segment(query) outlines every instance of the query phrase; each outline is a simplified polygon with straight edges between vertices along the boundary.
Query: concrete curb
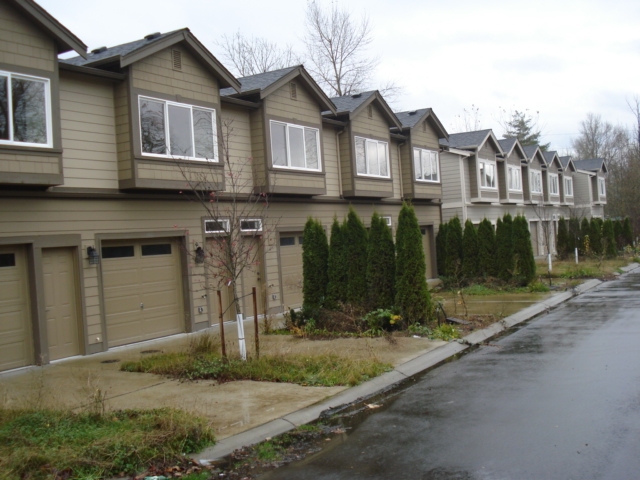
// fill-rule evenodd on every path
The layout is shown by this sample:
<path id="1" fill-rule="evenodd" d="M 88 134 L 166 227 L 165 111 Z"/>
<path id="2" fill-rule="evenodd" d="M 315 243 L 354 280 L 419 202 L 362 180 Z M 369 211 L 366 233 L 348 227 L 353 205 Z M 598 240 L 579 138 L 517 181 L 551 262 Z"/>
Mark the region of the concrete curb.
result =
<path id="1" fill-rule="evenodd" d="M 398 366 L 393 370 L 357 386 L 347 389 L 334 396 L 316 404 L 286 415 L 262 425 L 219 441 L 216 445 L 201 452 L 192 458 L 205 465 L 229 455 L 236 449 L 256 444 L 305 424 L 319 419 L 324 412 L 348 405 L 363 403 L 368 399 L 393 388 L 410 378 L 437 366 L 473 346 L 479 345 L 512 327 L 544 313 L 574 297 L 598 286 L 603 282 L 593 279 L 580 284 L 572 290 L 556 294 L 543 301 L 524 309 L 485 328 L 474 332 L 456 342 L 450 342 Z M 634 267 L 624 272 L 631 272 L 640 266 L 639 264 L 633 264 L 625 268 Z"/>

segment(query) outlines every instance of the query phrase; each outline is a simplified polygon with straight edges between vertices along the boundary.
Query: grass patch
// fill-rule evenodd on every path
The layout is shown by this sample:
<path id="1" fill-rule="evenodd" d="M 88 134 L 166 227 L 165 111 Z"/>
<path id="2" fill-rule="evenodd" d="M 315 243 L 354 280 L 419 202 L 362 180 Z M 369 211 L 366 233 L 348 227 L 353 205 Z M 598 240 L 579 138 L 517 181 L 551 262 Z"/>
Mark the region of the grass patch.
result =
<path id="1" fill-rule="evenodd" d="M 95 479 L 124 474 L 134 474 L 155 463 L 182 462 L 185 454 L 193 453 L 215 443 L 213 431 L 204 420 L 182 411 L 169 409 L 116 411 L 101 415 L 86 413 L 75 414 L 67 411 L 41 410 L 16 410 L 0 409 L 0 479 L 28 478 L 34 480 L 56 478 L 72 478 Z"/>
<path id="2" fill-rule="evenodd" d="M 224 359 L 212 353 L 196 355 L 185 353 L 170 353 L 151 356 L 136 362 L 125 362 L 121 367 L 122 371 L 154 373 L 189 380 L 214 379 L 223 382 L 238 380 L 248 380 L 292 383 L 308 386 L 351 386 L 356 385 L 392 369 L 391 365 L 380 362 L 374 359 L 354 359 L 333 355 L 306 356 L 302 355 L 290 355 L 264 356 L 260 358 L 250 358 L 245 361 L 238 359 Z"/>

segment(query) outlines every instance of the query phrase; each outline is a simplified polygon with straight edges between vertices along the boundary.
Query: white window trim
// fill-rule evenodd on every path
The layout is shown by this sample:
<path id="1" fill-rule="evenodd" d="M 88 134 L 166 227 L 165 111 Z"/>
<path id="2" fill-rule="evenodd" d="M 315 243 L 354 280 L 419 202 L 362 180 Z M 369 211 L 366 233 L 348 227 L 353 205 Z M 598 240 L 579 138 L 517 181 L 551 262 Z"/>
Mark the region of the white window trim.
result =
<path id="1" fill-rule="evenodd" d="M 10 134 L 9 140 L 0 140 L 0 145 L 12 145 L 41 148 L 51 148 L 53 144 L 52 111 L 51 102 L 51 81 L 47 78 L 0 70 L 0 75 L 7 77 L 8 106 L 7 106 L 9 114 L 7 121 Z M 13 106 L 12 102 L 13 98 L 11 93 L 11 79 L 14 78 L 22 78 L 27 80 L 43 82 L 45 85 L 45 104 L 46 130 L 47 142 L 43 143 L 21 142 L 13 140 L 14 133 L 13 120 Z"/>
<path id="2" fill-rule="evenodd" d="M 478 159 L 478 175 L 480 178 L 480 188 L 487 190 L 498 190 L 497 181 L 497 165 L 494 160 L 484 159 Z M 480 175 L 481 169 L 482 171 L 481 165 L 484 164 L 486 169 L 486 165 L 492 165 L 493 169 L 493 186 L 482 185 L 484 175 Z"/>
<path id="3" fill-rule="evenodd" d="M 262 232 L 263 228 L 262 219 L 256 218 L 241 218 L 240 221 L 240 232 L 245 233 Z M 258 226 L 258 227 L 254 229 L 252 228 L 242 228 L 242 223 L 244 222 L 257 222 Z"/>
<path id="4" fill-rule="evenodd" d="M 391 228 L 392 226 L 392 217 L 390 216 L 383 216 L 380 218 L 384 220 L 386 225 Z"/>
<path id="5" fill-rule="evenodd" d="M 573 197 L 573 178 L 571 177 L 566 177 L 564 178 L 565 184 L 565 197 Z M 569 192 L 570 189 L 570 194 Z"/>
<path id="6" fill-rule="evenodd" d="M 508 190 L 514 192 L 522 192 L 522 174 L 521 167 L 516 166 L 512 165 L 508 165 Z M 514 188 L 512 188 L 511 183 L 511 171 L 517 171 L 518 173 L 518 186 Z"/>
<path id="7" fill-rule="evenodd" d="M 599 196 L 606 196 L 606 187 L 605 178 L 601 177 L 598 177 L 598 190 Z"/>
<path id="8" fill-rule="evenodd" d="M 376 178 L 384 178 L 388 179 L 391 178 L 391 171 L 389 159 L 389 153 L 388 142 L 359 136 L 354 136 L 354 148 L 357 139 L 361 139 L 365 140 L 365 166 L 368 172 L 369 170 L 369 163 L 367 157 L 367 153 L 366 142 L 374 142 L 378 144 L 384 145 L 385 149 L 386 162 L 388 175 L 378 175 L 367 173 L 363 173 L 357 172 L 357 158 L 355 164 L 357 177 L 358 176 Z"/>
<path id="9" fill-rule="evenodd" d="M 218 162 L 217 114 L 215 109 L 194 105 L 180 103 L 143 95 L 138 95 L 138 115 L 141 155 L 147 157 L 155 157 L 192 160 L 202 162 Z M 173 105 L 190 109 L 192 122 L 193 122 L 193 108 L 201 110 L 208 111 L 213 113 L 212 132 L 214 158 L 203 158 L 192 156 L 187 156 L 167 154 L 151 153 L 142 151 L 142 128 L 140 116 L 140 105 L 143 98 L 158 102 L 165 103 L 164 113 L 166 150 L 170 150 L 169 111 L 168 106 Z M 192 134 L 192 147 L 195 154 L 195 148 L 194 129 L 192 124 L 191 132 Z"/>
<path id="10" fill-rule="evenodd" d="M 230 230 L 230 223 L 229 219 L 204 219 L 205 234 L 219 234 L 223 233 L 228 234 Z M 206 225 L 210 222 L 212 223 L 215 222 L 223 225 L 223 230 L 208 230 Z"/>
<path id="11" fill-rule="evenodd" d="M 273 168 L 288 170 L 318 172 L 322 171 L 322 164 L 320 152 L 320 141 L 319 130 L 318 128 L 295 124 L 274 120 L 270 120 L 270 130 L 269 134 L 270 138 L 271 151 L 273 154 L 273 138 L 271 125 L 276 124 L 284 125 L 285 128 L 287 165 L 277 165 L 273 164 L 273 158 L 271 163 Z M 312 130 L 316 132 L 316 143 L 317 151 L 318 167 L 314 168 L 291 166 L 291 158 L 289 136 L 289 129 L 290 127 Z M 306 143 L 305 146 L 305 165 L 307 164 L 306 151 Z"/>
<path id="12" fill-rule="evenodd" d="M 532 194 L 542 194 L 543 192 L 542 181 L 542 174 L 541 170 L 530 169 L 530 190 Z M 540 189 L 538 190 L 534 190 L 535 186 L 534 176 L 539 179 L 539 185 Z"/>
<path id="13" fill-rule="evenodd" d="M 415 178 L 417 172 L 414 172 L 414 180 L 418 182 L 431 183 L 440 183 L 439 155 L 437 151 L 435 151 L 417 147 L 413 147 L 414 157 L 414 167 L 415 165 L 415 156 L 416 152 L 420 152 L 420 166 L 422 170 L 420 173 L 424 176 L 423 174 L 424 170 L 424 163 L 426 159 L 431 163 L 432 173 L 435 164 L 435 176 L 438 178 L 435 180 L 429 180 L 422 178 Z M 428 154 L 428 159 L 423 158 L 423 154 Z M 435 161 L 433 156 L 435 153 Z"/>
<path id="14" fill-rule="evenodd" d="M 548 177 L 549 194 L 552 195 L 559 195 L 559 185 L 558 174 L 549 173 Z M 552 188 L 555 184 L 555 192 L 553 188 Z"/>

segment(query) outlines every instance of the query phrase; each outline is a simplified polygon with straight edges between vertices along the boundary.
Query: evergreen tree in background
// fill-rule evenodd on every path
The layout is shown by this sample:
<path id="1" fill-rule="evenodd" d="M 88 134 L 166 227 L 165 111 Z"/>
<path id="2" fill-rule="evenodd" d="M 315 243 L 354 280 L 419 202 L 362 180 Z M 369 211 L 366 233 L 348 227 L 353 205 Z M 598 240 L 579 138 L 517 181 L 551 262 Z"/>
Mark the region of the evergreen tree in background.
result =
<path id="1" fill-rule="evenodd" d="M 331 230 L 331 235 L 328 260 L 328 273 L 327 300 L 326 304 L 328 308 L 336 308 L 338 303 L 343 303 L 347 300 L 346 296 L 348 283 L 348 276 L 347 253 L 348 248 L 346 240 L 346 222 L 340 224 L 335 216 Z"/>
<path id="2" fill-rule="evenodd" d="M 347 302 L 355 306 L 364 306 L 367 298 L 367 282 L 366 278 L 367 266 L 367 232 L 361 220 L 353 208 L 354 207 L 350 207 L 347 219 L 346 231 L 347 247 L 347 276 L 348 280 L 347 291 Z"/>
<path id="3" fill-rule="evenodd" d="M 449 222 L 447 229 L 447 238 L 445 252 L 445 275 L 452 278 L 459 276 L 461 272 L 462 254 L 462 235 L 463 237 L 462 227 L 459 219 L 456 215 Z"/>
<path id="4" fill-rule="evenodd" d="M 478 232 L 478 269 L 479 275 L 485 278 L 496 275 L 496 242 L 493 227 L 489 220 L 485 218 L 479 225 Z"/>
<path id="5" fill-rule="evenodd" d="M 602 230 L 600 224 L 596 218 L 591 218 L 589 225 L 589 232 L 590 246 L 592 251 L 595 256 L 599 255 L 603 253 L 602 242 Z"/>
<path id="6" fill-rule="evenodd" d="M 580 229 L 581 233 L 581 245 L 580 250 L 582 255 L 590 255 L 592 252 L 591 240 L 590 235 L 590 223 L 587 218 L 583 218 Z"/>
<path id="7" fill-rule="evenodd" d="M 396 291 L 395 306 L 399 308 L 405 324 L 419 323 L 424 324 L 429 318 L 431 314 L 431 301 L 426 281 L 426 268 L 424 251 L 422 241 L 422 236 L 413 207 L 404 202 L 398 218 L 398 227 L 396 235 Z"/>
<path id="8" fill-rule="evenodd" d="M 367 279 L 368 291 L 368 309 L 373 310 L 381 308 L 387 309 L 393 306 L 395 298 L 395 248 L 391 231 L 382 218 L 375 212 L 372 217 L 368 243 Z"/>
<path id="9" fill-rule="evenodd" d="M 624 246 L 633 246 L 633 232 L 630 220 L 627 216 L 624 220 L 623 225 L 622 234 L 624 241 Z"/>
<path id="10" fill-rule="evenodd" d="M 465 223 L 462 242 L 463 246 L 462 267 L 462 275 L 465 280 L 473 280 L 477 278 L 479 274 L 479 245 L 478 234 L 473 224 L 469 219 Z"/>
<path id="11" fill-rule="evenodd" d="M 614 227 L 613 222 L 609 219 L 603 222 L 602 238 L 604 250 L 603 252 L 607 258 L 613 258 L 617 257 L 617 243 L 615 238 Z"/>
<path id="12" fill-rule="evenodd" d="M 496 244 L 497 266 L 498 268 L 497 275 L 501 280 L 506 281 L 510 280 L 514 270 L 513 241 L 513 220 L 509 213 L 504 215 L 502 220 L 498 219 L 496 230 Z"/>
<path id="13" fill-rule="evenodd" d="M 517 215 L 513 222 L 514 253 L 516 276 L 517 281 L 523 286 L 529 284 L 535 277 L 536 271 L 536 267 L 528 224 L 527 220 L 523 216 Z"/>
<path id="14" fill-rule="evenodd" d="M 580 223 L 578 219 L 572 216 L 569 221 L 569 238 L 570 254 L 574 256 L 575 248 L 577 248 L 580 250 L 581 244 L 580 245 L 581 239 Z"/>
<path id="15" fill-rule="evenodd" d="M 437 264 L 438 276 L 445 276 L 446 254 L 447 232 L 448 225 L 448 221 L 447 223 L 441 223 L 438 232 L 436 236 L 436 248 Z"/>
<path id="16" fill-rule="evenodd" d="M 624 247 L 624 241 L 622 233 L 623 229 L 623 221 L 618 219 L 618 220 L 613 221 L 614 232 L 614 236 L 616 240 L 616 245 L 618 250 L 622 250 Z"/>
<path id="17" fill-rule="evenodd" d="M 316 311 L 321 307 L 325 299 L 328 280 L 327 272 L 328 256 L 328 246 L 327 237 L 323 227 L 319 221 L 310 217 L 307 221 L 303 233 L 303 309 L 310 311 Z"/>
<path id="18" fill-rule="evenodd" d="M 502 124 L 505 130 L 502 138 L 517 138 L 523 146 L 538 145 L 542 151 L 547 151 L 551 143 L 540 144 L 541 132 L 537 127 L 537 121 L 525 111 L 514 110 L 510 113 L 511 117 Z"/>
<path id="19" fill-rule="evenodd" d="M 567 258 L 569 254 L 570 249 L 569 242 L 569 235 L 567 225 L 564 217 L 560 217 L 558 224 L 557 242 L 556 245 L 557 255 L 559 259 L 563 260 Z"/>

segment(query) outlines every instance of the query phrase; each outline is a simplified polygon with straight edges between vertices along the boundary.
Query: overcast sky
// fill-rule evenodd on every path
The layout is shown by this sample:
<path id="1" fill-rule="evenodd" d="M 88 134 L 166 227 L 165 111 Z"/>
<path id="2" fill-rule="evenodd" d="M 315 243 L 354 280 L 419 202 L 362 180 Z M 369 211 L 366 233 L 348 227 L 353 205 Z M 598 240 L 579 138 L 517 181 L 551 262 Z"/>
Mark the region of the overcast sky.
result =
<path id="1" fill-rule="evenodd" d="M 633 119 L 626 102 L 640 93 L 640 0 L 539 0 L 534 1 L 454 0 L 441 1 L 411 0 L 350 0 L 337 3 L 357 17 L 366 12 L 371 22 L 374 39 L 368 51 L 380 59 L 376 78 L 377 82 L 394 81 L 405 89 L 392 106 L 397 111 L 431 107 L 449 131 L 461 131 L 463 111 L 478 108 L 481 128 L 492 128 L 501 137 L 501 110 L 525 110 L 538 117 L 544 141 L 563 154 L 579 131 L 579 123 L 589 111 L 614 124 L 632 125 Z M 217 41 L 223 34 L 232 35 L 238 31 L 302 49 L 306 2 L 299 0 L 245 0 L 236 2 L 209 0 L 35 0 L 92 49 L 101 46 L 112 46 L 141 38 L 148 33 L 169 31 L 187 27 L 215 55 L 223 60 Z"/>

